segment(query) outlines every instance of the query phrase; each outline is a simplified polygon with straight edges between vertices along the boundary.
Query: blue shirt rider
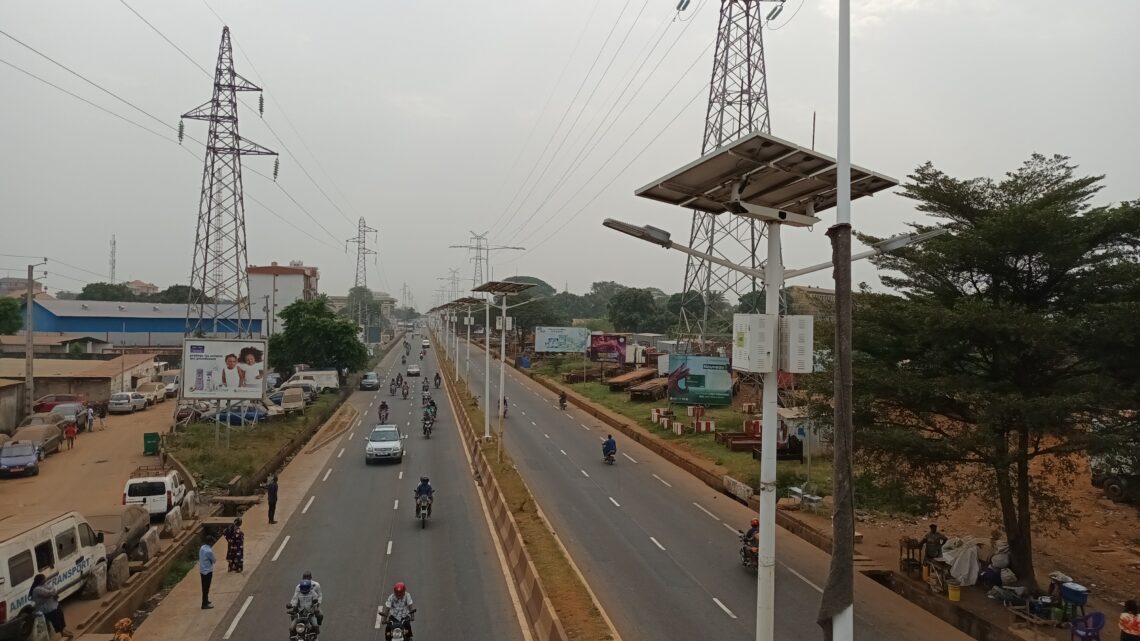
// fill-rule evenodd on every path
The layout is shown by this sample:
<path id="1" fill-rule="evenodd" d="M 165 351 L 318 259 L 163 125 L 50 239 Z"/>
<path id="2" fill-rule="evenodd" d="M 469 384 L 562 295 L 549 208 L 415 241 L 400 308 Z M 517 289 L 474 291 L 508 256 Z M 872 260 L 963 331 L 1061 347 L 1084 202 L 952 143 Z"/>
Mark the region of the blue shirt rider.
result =
<path id="1" fill-rule="evenodd" d="M 422 496 L 427 496 L 429 500 L 427 507 L 429 517 L 431 516 L 432 504 L 434 501 L 434 489 L 431 484 L 428 476 L 421 476 L 419 485 L 415 489 L 414 496 L 417 500 Z"/>
<path id="2" fill-rule="evenodd" d="M 617 445 L 615 440 L 612 435 L 607 435 L 607 438 L 602 446 L 603 457 L 607 457 L 616 454 L 617 450 Z"/>

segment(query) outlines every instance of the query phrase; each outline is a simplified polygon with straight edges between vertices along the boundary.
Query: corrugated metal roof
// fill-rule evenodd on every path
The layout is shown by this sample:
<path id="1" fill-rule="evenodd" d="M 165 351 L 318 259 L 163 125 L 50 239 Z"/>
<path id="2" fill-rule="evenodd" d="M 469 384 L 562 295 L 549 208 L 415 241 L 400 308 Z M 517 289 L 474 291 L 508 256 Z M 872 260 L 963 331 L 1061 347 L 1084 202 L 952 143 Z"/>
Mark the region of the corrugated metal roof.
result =
<path id="1" fill-rule="evenodd" d="M 186 304 L 97 301 L 64 300 L 55 299 L 51 300 L 35 300 L 36 304 L 58 317 L 111 317 L 151 319 L 182 319 L 186 317 L 187 309 Z M 232 313 L 224 319 L 231 319 L 236 316 Z"/>
<path id="2" fill-rule="evenodd" d="M 63 378 L 112 378 L 120 374 L 123 370 L 130 371 L 142 364 L 154 360 L 155 356 L 151 354 L 130 354 L 109 360 L 86 360 L 34 358 L 33 371 L 36 378 L 58 377 Z M 25 374 L 25 358 L 0 358 L 0 378 L 22 379 Z"/>
<path id="3" fill-rule="evenodd" d="M 78 341 L 93 341 L 101 343 L 106 343 L 109 341 L 85 334 L 51 334 L 47 333 L 41 334 L 36 333 L 33 337 L 33 345 L 61 345 L 69 342 Z M 0 338 L 0 345 L 15 345 L 22 346 L 26 344 L 26 337 L 23 335 L 2 335 Z"/>
<path id="4" fill-rule="evenodd" d="M 24 381 L 15 379 L 5 378 L 0 378 L 0 388 L 15 386 L 20 386 L 24 385 Z"/>

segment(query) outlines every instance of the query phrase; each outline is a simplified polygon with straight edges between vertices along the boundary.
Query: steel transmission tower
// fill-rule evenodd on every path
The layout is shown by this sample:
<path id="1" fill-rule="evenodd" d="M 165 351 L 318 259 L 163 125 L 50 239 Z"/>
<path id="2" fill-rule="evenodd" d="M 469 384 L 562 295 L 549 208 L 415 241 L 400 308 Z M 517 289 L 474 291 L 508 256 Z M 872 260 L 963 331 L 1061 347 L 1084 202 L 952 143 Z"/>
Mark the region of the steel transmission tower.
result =
<path id="1" fill-rule="evenodd" d="M 238 129 L 237 92 L 262 90 L 235 72 L 229 29 L 224 26 L 216 66 L 212 99 L 181 117 L 209 122 L 193 261 L 187 317 L 187 334 L 235 333 L 252 336 L 252 328 L 247 279 L 247 252 L 241 162 L 242 155 L 278 155 L 269 149 L 241 137 Z"/>
<path id="2" fill-rule="evenodd" d="M 762 4 L 760 0 L 722 0 L 701 154 L 705 154 L 735 139 L 754 131 L 770 132 L 770 127 L 762 29 Z M 707 304 L 723 296 L 723 309 L 730 309 L 731 298 L 758 291 L 761 285 L 754 279 L 706 260 L 689 256 L 686 264 L 679 332 L 683 340 L 702 339 L 712 335 L 728 335 L 731 331 L 731 317 L 721 317 Z M 720 216 L 694 211 L 689 246 L 735 263 L 758 269 L 762 263 L 756 255 L 764 236 L 763 224 L 741 216 Z"/>
<path id="3" fill-rule="evenodd" d="M 112 284 L 116 283 L 117 253 L 117 246 L 116 237 L 113 233 L 110 243 L 109 277 Z"/>
<path id="4" fill-rule="evenodd" d="M 348 243 L 355 243 L 357 246 L 357 257 L 356 264 L 355 283 L 354 287 L 358 288 L 367 287 L 366 266 L 366 256 L 378 254 L 375 250 L 371 249 L 367 246 L 368 236 L 369 233 L 377 234 L 377 230 L 368 226 L 363 217 L 360 217 L 358 223 L 358 232 L 357 236 L 346 241 Z"/>

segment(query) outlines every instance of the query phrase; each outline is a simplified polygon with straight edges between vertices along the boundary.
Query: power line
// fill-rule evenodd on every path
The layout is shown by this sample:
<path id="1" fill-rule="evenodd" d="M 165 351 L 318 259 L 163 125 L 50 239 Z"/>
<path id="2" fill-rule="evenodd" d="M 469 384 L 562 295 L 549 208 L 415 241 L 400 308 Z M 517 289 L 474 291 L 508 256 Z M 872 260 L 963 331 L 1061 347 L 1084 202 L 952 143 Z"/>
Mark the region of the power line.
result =
<path id="1" fill-rule="evenodd" d="M 574 95 L 568 103 L 559 121 L 535 163 L 506 208 L 510 209 L 532 176 L 539 163 L 546 154 L 578 98 L 581 92 L 605 50 L 629 4 L 631 0 L 625 0 L 621 12 L 608 33 L 603 43 L 579 85 Z M 504 223 L 504 228 L 516 216 L 523 203 L 529 197 L 529 193 Z"/>
<path id="2" fill-rule="evenodd" d="M 186 59 L 208 77 L 212 79 L 213 75 L 203 67 L 192 57 L 179 47 L 172 41 L 161 31 L 140 14 L 124 0 L 119 0 L 121 4 L 129 10 L 164 40 L 178 51 Z"/>

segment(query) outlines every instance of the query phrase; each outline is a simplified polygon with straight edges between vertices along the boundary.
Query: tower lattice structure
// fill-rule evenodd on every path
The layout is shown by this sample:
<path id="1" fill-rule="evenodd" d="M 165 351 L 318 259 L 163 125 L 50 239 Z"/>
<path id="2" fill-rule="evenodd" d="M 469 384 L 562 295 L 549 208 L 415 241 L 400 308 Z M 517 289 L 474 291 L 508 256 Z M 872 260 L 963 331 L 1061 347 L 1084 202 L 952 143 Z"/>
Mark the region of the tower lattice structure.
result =
<path id="1" fill-rule="evenodd" d="M 187 310 L 187 334 L 220 334 L 252 335 L 252 327 L 247 278 L 247 253 L 241 155 L 278 155 L 274 152 L 239 135 L 237 92 L 262 90 L 235 72 L 229 27 L 223 28 L 215 72 L 212 99 L 181 116 L 185 119 L 208 121 L 209 129 L 206 145 L 199 210 L 190 283 L 190 297 Z"/>
<path id="2" fill-rule="evenodd" d="M 762 28 L 763 24 L 761 0 L 722 0 L 701 155 L 754 131 L 770 132 L 770 126 Z M 716 309 L 730 309 L 734 299 L 763 288 L 757 280 L 704 259 L 690 256 L 686 264 L 679 332 L 684 342 L 703 341 L 707 337 L 728 335 L 731 331 L 731 316 L 719 315 Z M 763 262 L 756 255 L 765 235 L 764 224 L 745 217 L 724 215 L 718 216 L 694 210 L 689 245 L 695 249 L 758 270 Z M 710 305 L 718 296 L 724 299 L 721 305 Z"/>
<path id="3" fill-rule="evenodd" d="M 377 230 L 368 226 L 364 218 L 360 217 L 358 221 L 358 232 L 356 237 L 347 240 L 346 243 L 356 243 L 356 268 L 354 289 L 367 289 L 367 256 L 376 255 L 377 251 L 368 247 L 368 234 L 376 234 Z M 365 310 L 360 300 L 359 291 L 354 299 L 356 307 L 354 314 L 359 325 L 364 326 L 366 318 L 364 318 Z M 371 292 L 367 295 L 371 298 Z"/>

